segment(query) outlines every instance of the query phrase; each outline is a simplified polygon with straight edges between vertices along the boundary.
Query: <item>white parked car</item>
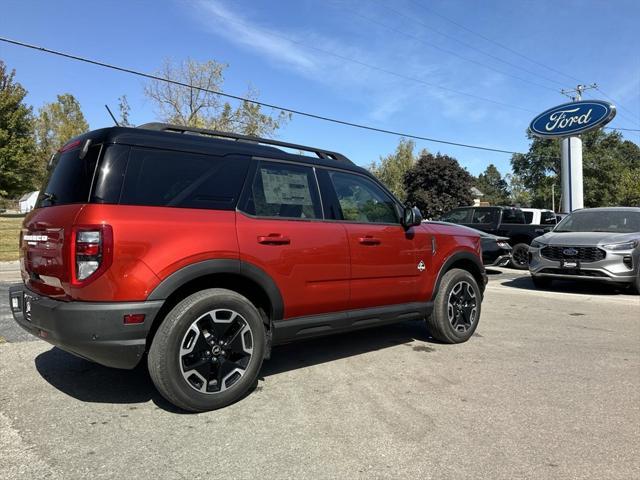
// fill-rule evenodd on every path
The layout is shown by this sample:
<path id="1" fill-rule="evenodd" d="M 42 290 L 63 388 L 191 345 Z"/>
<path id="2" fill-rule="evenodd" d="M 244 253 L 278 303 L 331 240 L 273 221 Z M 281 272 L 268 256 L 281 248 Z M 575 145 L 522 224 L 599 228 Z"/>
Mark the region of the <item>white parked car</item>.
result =
<path id="1" fill-rule="evenodd" d="M 521 208 L 525 216 L 526 224 L 545 225 L 555 225 L 557 222 L 557 218 L 555 213 L 551 210 L 546 209 L 526 208 Z"/>

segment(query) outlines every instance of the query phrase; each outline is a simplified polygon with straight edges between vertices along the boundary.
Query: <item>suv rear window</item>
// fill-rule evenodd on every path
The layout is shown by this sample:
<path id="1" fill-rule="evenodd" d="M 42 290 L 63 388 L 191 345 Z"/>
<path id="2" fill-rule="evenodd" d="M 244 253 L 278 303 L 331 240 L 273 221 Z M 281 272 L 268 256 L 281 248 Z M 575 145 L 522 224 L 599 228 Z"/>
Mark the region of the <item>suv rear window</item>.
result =
<path id="1" fill-rule="evenodd" d="M 555 225 L 557 222 L 555 214 L 552 212 L 543 211 L 542 213 L 541 211 L 541 222 L 539 222 L 543 225 Z"/>
<path id="2" fill-rule="evenodd" d="M 36 208 L 78 203 L 87 203 L 101 146 L 97 145 L 90 147 L 83 159 L 79 159 L 81 144 L 77 147 L 54 155 L 49 167 L 49 174 L 44 184 L 45 186 L 41 191 L 36 204 Z"/>
<path id="3" fill-rule="evenodd" d="M 120 204 L 227 210 L 234 209 L 248 169 L 250 158 L 239 156 L 216 156 L 142 148 L 131 148 L 123 187 L 119 202 Z"/>

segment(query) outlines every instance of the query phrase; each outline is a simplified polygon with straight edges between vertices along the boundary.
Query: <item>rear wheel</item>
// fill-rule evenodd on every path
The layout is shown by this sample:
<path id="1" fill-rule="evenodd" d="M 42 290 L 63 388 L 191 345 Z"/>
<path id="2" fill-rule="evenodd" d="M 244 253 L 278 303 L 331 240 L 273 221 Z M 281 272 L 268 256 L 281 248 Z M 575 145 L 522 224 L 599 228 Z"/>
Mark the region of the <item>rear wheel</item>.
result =
<path id="1" fill-rule="evenodd" d="M 524 243 L 519 243 L 513 246 L 512 257 L 511 263 L 514 268 L 521 270 L 528 270 L 528 264 L 529 246 Z"/>
<path id="2" fill-rule="evenodd" d="M 543 289 L 547 289 L 551 286 L 552 282 L 552 279 L 547 277 L 543 277 L 532 275 L 531 278 L 533 283 L 536 288 Z"/>
<path id="3" fill-rule="evenodd" d="M 232 291 L 221 289 L 208 289 L 196 293 L 184 299 L 169 312 L 156 334 L 149 351 L 148 365 L 151 378 L 162 396 L 175 405 L 188 411 L 205 411 L 220 408 L 237 401 L 255 384 L 264 357 L 265 333 L 262 318 L 252 303 L 244 297 Z"/>
<path id="4" fill-rule="evenodd" d="M 480 316 L 482 295 L 475 279 L 471 273 L 465 270 L 457 269 L 452 269 L 443 276 L 434 304 L 434 309 L 432 313 L 427 319 L 427 326 L 433 338 L 445 343 L 461 343 L 467 341 L 473 334 L 477 327 Z"/>

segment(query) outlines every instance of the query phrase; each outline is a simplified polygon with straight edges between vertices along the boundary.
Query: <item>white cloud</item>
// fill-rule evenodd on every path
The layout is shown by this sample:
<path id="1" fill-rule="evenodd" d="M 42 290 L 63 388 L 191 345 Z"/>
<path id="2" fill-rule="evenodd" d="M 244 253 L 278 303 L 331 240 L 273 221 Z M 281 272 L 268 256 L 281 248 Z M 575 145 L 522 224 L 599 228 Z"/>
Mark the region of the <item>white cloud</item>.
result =
<path id="1" fill-rule="evenodd" d="M 408 109 L 414 113 L 421 111 L 432 112 L 437 111 L 450 119 L 470 121 L 479 121 L 492 114 L 488 106 L 479 101 L 405 78 L 399 77 L 362 64 L 367 64 L 434 84 L 450 85 L 457 81 L 460 85 L 450 86 L 465 91 L 459 61 L 429 52 L 422 46 L 413 41 L 400 40 L 392 35 L 378 36 L 373 35 L 364 43 L 351 40 L 347 43 L 341 42 L 337 35 L 325 36 L 313 31 L 299 29 L 283 32 L 263 25 L 247 16 L 238 14 L 218 0 L 200 0 L 189 4 L 194 6 L 193 15 L 209 32 L 265 57 L 277 67 L 291 70 L 311 80 L 332 87 L 337 94 L 362 104 L 367 110 L 370 119 L 382 122 Z M 499 84 L 502 79 L 494 74 L 476 77 L 478 82 L 483 82 L 484 86 Z M 362 36 L 362 26 L 356 23 L 352 25 L 354 36 Z"/>

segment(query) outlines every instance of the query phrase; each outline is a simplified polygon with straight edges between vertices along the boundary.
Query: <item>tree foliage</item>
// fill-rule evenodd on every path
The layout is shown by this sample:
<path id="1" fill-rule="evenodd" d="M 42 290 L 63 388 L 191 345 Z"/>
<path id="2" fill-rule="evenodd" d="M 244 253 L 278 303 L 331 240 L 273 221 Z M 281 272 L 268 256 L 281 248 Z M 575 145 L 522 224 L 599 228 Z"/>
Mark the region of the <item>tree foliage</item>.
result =
<path id="1" fill-rule="evenodd" d="M 584 203 L 585 207 L 628 205 L 633 199 L 635 186 L 633 180 L 626 180 L 631 172 L 637 172 L 640 167 L 640 147 L 632 142 L 623 139 L 622 135 L 616 131 L 607 132 L 600 129 L 582 134 L 583 151 Z M 513 154 L 511 161 L 513 172 L 521 180 L 522 184 L 531 194 L 531 206 L 549 208 L 551 204 L 551 185 L 555 184 L 556 198 L 561 196 L 560 175 L 560 141 L 553 139 L 542 139 L 528 135 L 532 140 L 528 154 Z"/>
<path id="2" fill-rule="evenodd" d="M 40 176 L 44 174 L 46 164 L 51 156 L 61 147 L 72 138 L 88 131 L 89 127 L 82 112 L 80 104 L 76 98 L 70 93 L 57 95 L 57 101 L 45 104 L 40 108 L 35 123 L 35 132 L 37 147 L 37 154 L 40 161 Z"/>
<path id="3" fill-rule="evenodd" d="M 21 85 L 15 81 L 15 70 L 8 71 L 5 63 L 0 60 L 0 196 L 15 197 L 22 193 L 36 188 L 34 173 L 37 163 L 35 155 L 35 146 L 33 138 L 33 120 L 31 108 L 23 102 L 27 92 Z"/>
<path id="4" fill-rule="evenodd" d="M 145 85 L 144 93 L 155 105 L 157 114 L 162 121 L 187 126 L 219 130 L 257 136 L 271 136 L 291 118 L 290 114 L 283 111 L 278 112 L 273 115 L 265 114 L 260 105 L 244 100 L 238 107 L 234 108 L 219 96 L 203 90 L 222 91 L 224 80 L 224 72 L 228 65 L 212 61 L 200 62 L 190 59 L 177 63 L 166 60 L 156 75 L 198 88 L 187 87 L 156 80 L 152 80 Z M 256 101 L 259 93 L 250 87 L 245 97 Z"/>
<path id="5" fill-rule="evenodd" d="M 492 205 L 506 205 L 510 203 L 510 194 L 507 181 L 504 180 L 495 165 L 490 164 L 483 173 L 480 174 L 476 180 L 475 185 L 484 195 L 481 200 L 488 202 Z"/>
<path id="6" fill-rule="evenodd" d="M 406 198 L 406 193 L 404 185 L 404 174 L 414 166 L 416 159 L 414 155 L 415 142 L 404 138 L 401 138 L 395 152 L 379 159 L 381 163 L 373 162 L 368 169 L 377 177 L 403 202 Z"/>
<path id="7" fill-rule="evenodd" d="M 413 167 L 407 171 L 404 177 L 404 182 L 407 194 L 407 203 L 419 207 L 425 218 L 436 218 L 452 208 L 472 204 L 473 198 L 470 189 L 473 185 L 473 177 L 463 168 L 459 164 L 456 159 L 447 155 L 423 153 Z"/>
<path id="8" fill-rule="evenodd" d="M 131 109 L 126 95 L 122 95 L 122 96 L 118 98 L 118 106 L 120 119 L 118 122 L 119 125 L 123 127 L 133 127 L 134 125 L 130 123 L 129 118 Z"/>

